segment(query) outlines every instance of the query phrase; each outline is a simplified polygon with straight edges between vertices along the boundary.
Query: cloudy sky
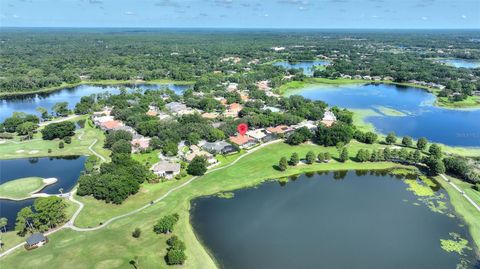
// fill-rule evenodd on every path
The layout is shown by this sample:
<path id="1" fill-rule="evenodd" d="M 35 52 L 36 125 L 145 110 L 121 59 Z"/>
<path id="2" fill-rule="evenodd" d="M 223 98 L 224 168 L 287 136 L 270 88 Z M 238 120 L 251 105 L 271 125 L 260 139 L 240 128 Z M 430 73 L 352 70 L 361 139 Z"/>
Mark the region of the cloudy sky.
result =
<path id="1" fill-rule="evenodd" d="M 480 0 L 264 0 L 260 1 L 246 0 L 105 0 L 0 0 L 0 26 L 57 27 L 209 27 L 232 28 L 476 28 L 480 28 Z"/>

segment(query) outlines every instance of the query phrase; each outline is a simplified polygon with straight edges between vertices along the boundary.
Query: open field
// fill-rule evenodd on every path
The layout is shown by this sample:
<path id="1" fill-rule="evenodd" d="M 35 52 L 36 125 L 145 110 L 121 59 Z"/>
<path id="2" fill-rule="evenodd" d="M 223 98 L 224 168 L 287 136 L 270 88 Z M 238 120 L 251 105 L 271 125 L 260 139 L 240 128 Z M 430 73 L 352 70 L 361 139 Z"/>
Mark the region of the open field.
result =
<path id="1" fill-rule="evenodd" d="M 48 87 L 32 91 L 3 92 L 0 92 L 0 97 L 5 96 L 16 96 L 32 94 L 53 92 L 65 88 L 69 88 L 76 87 L 82 85 L 99 85 L 106 86 L 113 85 L 136 84 L 167 84 L 190 85 L 194 83 L 193 81 L 179 81 L 163 79 L 159 79 L 157 80 L 144 81 L 134 80 L 85 80 L 78 83 L 62 83 L 61 85 L 52 87 Z"/>
<path id="2" fill-rule="evenodd" d="M 334 147 L 326 148 L 310 144 L 305 144 L 298 146 L 292 146 L 282 143 L 278 143 L 266 147 L 242 159 L 233 166 L 211 173 L 199 178 L 182 189 L 175 192 L 160 202 L 134 215 L 115 221 L 104 229 L 81 233 L 68 230 L 61 231 L 50 236 L 51 242 L 44 247 L 28 253 L 22 249 L 2 259 L 7 268 L 15 264 L 15 268 L 38 267 L 46 265 L 61 268 L 65 267 L 74 268 L 110 268 L 117 267 L 128 268 L 128 261 L 137 256 L 142 267 L 146 268 L 164 266 L 163 257 L 166 251 L 165 241 L 169 236 L 152 234 L 152 225 L 163 215 L 171 213 L 180 213 L 180 220 L 173 232 L 186 242 L 188 259 L 185 268 L 213 268 L 214 264 L 211 258 L 197 239 L 189 222 L 190 200 L 196 197 L 256 185 L 267 179 L 272 179 L 307 172 L 327 170 L 368 169 L 385 169 L 400 165 L 385 162 L 377 163 L 358 163 L 351 161 L 340 163 L 333 160 L 329 163 L 318 163 L 311 165 L 299 165 L 295 167 L 291 167 L 284 173 L 273 168 L 281 156 L 289 156 L 295 151 L 303 158 L 308 151 L 312 150 L 316 153 L 329 151 L 334 157 L 339 155 Z M 101 221 L 115 215 L 143 205 L 145 200 L 137 204 L 138 194 L 128 199 L 123 205 L 89 208 L 93 204 L 87 204 L 85 209 L 76 223 L 78 226 Z M 150 186 L 149 192 L 156 198 L 169 187 L 164 184 L 177 184 L 182 181 L 171 181 Z M 378 145 L 368 145 L 352 142 L 349 148 L 352 156 L 359 148 L 378 147 Z M 142 235 L 140 239 L 131 238 L 131 231 L 137 227 L 142 228 Z M 112 208 L 118 208 L 115 214 L 111 214 Z M 83 203 L 90 198 L 81 198 Z M 79 261 L 79 257 L 89 257 Z"/>
<path id="3" fill-rule="evenodd" d="M 71 144 L 64 143 L 65 147 L 61 150 L 58 146 L 60 140 L 42 140 L 40 132 L 37 132 L 31 140 L 21 141 L 17 138 L 11 140 L 7 140 L 2 144 L 0 144 L 0 155 L 2 159 L 10 159 L 36 157 L 62 156 L 81 155 L 93 155 L 89 148 L 93 143 L 92 149 L 108 160 L 109 158 L 109 151 L 103 148 L 103 144 L 105 137 L 104 132 L 90 124 L 86 122 L 85 127 L 75 131 Z M 69 120 L 76 121 L 87 118 L 87 116 L 78 116 Z M 49 149 L 51 149 L 52 153 L 48 153 Z"/>
<path id="4" fill-rule="evenodd" d="M 0 198 L 9 199 L 13 199 L 17 200 L 22 199 L 29 198 L 30 194 L 38 191 L 48 185 L 48 182 L 45 182 L 43 178 L 39 177 L 27 177 L 25 178 L 21 178 L 6 182 L 0 185 Z"/>

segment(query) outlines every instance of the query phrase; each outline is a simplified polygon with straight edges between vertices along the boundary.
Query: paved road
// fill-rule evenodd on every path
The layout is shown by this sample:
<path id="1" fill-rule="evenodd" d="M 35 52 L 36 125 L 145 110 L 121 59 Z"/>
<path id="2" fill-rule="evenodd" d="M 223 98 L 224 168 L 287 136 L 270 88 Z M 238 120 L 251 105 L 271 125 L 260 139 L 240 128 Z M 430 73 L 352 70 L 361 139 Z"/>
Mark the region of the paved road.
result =
<path id="1" fill-rule="evenodd" d="M 448 179 L 445 175 L 441 174 L 440 173 L 440 177 L 443 179 L 455 189 L 463 195 L 467 201 L 471 204 L 480 212 L 480 206 L 473 201 L 475 200 L 472 199 L 462 190 L 455 184 Z"/>

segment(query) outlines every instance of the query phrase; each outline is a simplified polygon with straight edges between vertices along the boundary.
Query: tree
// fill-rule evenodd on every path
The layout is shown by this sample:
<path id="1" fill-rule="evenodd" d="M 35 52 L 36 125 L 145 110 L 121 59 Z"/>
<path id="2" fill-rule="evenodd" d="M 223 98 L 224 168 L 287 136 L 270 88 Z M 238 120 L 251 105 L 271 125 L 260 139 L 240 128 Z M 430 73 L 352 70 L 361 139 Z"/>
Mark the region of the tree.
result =
<path id="1" fill-rule="evenodd" d="M 8 223 L 8 219 L 4 217 L 0 218 L 0 233 L 1 233 L 2 228 L 5 233 L 6 231 L 6 227 Z"/>
<path id="2" fill-rule="evenodd" d="M 135 228 L 133 232 L 132 233 L 132 237 L 137 238 L 139 238 L 141 234 L 141 232 L 140 228 Z"/>
<path id="3" fill-rule="evenodd" d="M 68 108 L 68 102 L 57 102 L 52 108 L 52 109 L 58 117 L 59 116 L 67 116 L 70 112 Z"/>
<path id="4" fill-rule="evenodd" d="M 112 154 L 119 153 L 123 153 L 130 154 L 131 152 L 131 143 L 125 140 L 122 139 L 117 141 L 111 146 Z"/>
<path id="5" fill-rule="evenodd" d="M 324 158 L 326 162 L 329 162 L 331 159 L 331 154 L 329 152 L 325 152 L 324 154 Z"/>
<path id="6" fill-rule="evenodd" d="M 326 146 L 334 146 L 339 143 L 348 144 L 353 137 L 354 131 L 354 127 L 342 122 L 338 122 L 331 127 L 327 127 L 322 124 L 319 125 L 316 132 L 316 139 L 317 143 Z"/>
<path id="7" fill-rule="evenodd" d="M 318 162 L 322 163 L 325 162 L 325 154 L 322 152 L 318 154 L 317 158 Z"/>
<path id="8" fill-rule="evenodd" d="M 359 162 L 365 162 L 370 160 L 370 154 L 368 150 L 364 149 L 360 149 L 357 153 L 356 158 Z"/>
<path id="9" fill-rule="evenodd" d="M 402 145 L 404 145 L 406 147 L 411 147 L 413 145 L 413 141 L 411 137 L 409 136 L 404 136 L 402 139 Z"/>
<path id="10" fill-rule="evenodd" d="M 179 215 L 177 214 L 170 214 L 172 215 L 167 215 L 161 218 L 154 226 L 154 232 L 158 234 L 161 233 L 167 234 L 173 231 L 173 228 L 174 226 L 177 222 L 179 218 Z"/>
<path id="11" fill-rule="evenodd" d="M 419 163 L 421 160 L 421 154 L 420 149 L 419 151 L 418 149 L 414 151 L 413 155 L 412 160 L 414 163 L 415 164 Z"/>
<path id="12" fill-rule="evenodd" d="M 166 261 L 168 265 L 173 265 L 182 264 L 185 262 L 186 258 L 184 251 L 177 249 L 172 249 L 167 252 Z"/>
<path id="13" fill-rule="evenodd" d="M 44 129 L 41 131 L 43 140 L 52 140 L 56 138 L 62 139 L 65 137 L 74 135 L 75 128 L 76 128 L 74 123 L 70 121 L 62 121 L 64 122 L 53 123 L 46 125 Z"/>
<path id="14" fill-rule="evenodd" d="M 309 151 L 306 156 L 306 163 L 309 164 L 313 164 L 315 161 L 315 155 L 313 151 Z"/>
<path id="15" fill-rule="evenodd" d="M 287 159 L 286 157 L 282 157 L 279 162 L 279 170 L 281 171 L 285 171 L 287 169 L 288 165 Z"/>
<path id="16" fill-rule="evenodd" d="M 438 159 L 434 157 L 430 156 L 430 157 L 425 158 L 424 162 L 427 166 L 429 169 L 430 174 L 435 175 L 445 173 L 445 166 L 442 160 Z"/>
<path id="17" fill-rule="evenodd" d="M 171 248 L 183 250 L 187 249 L 183 241 L 180 240 L 176 235 L 172 235 L 167 241 L 167 245 Z"/>
<path id="18" fill-rule="evenodd" d="M 290 158 L 289 164 L 292 166 L 296 166 L 299 162 L 299 157 L 297 153 L 293 153 Z"/>
<path id="19" fill-rule="evenodd" d="M 396 143 L 397 138 L 396 137 L 395 133 L 394 132 L 390 132 L 387 136 L 385 140 L 386 143 L 390 145 Z"/>
<path id="20" fill-rule="evenodd" d="M 347 148 L 345 147 L 344 147 L 341 152 L 340 156 L 340 160 L 341 162 L 345 162 L 349 159 L 348 152 Z"/>
<path id="21" fill-rule="evenodd" d="M 206 158 L 203 156 L 195 156 L 189 164 L 187 168 L 187 172 L 192 175 L 197 176 L 203 175 L 207 170 L 207 166 L 208 164 Z"/>
<path id="22" fill-rule="evenodd" d="M 115 142 L 120 141 L 118 140 L 132 141 L 133 136 L 132 135 L 130 132 L 123 130 L 115 130 L 117 131 L 112 131 L 107 134 L 106 137 L 105 142 L 104 144 L 105 148 L 111 148 Z"/>
<path id="23" fill-rule="evenodd" d="M 167 156 L 173 156 L 177 155 L 178 151 L 178 144 L 173 141 L 168 141 L 163 145 L 162 149 L 162 153 Z"/>
<path id="24" fill-rule="evenodd" d="M 15 229 L 19 234 L 23 236 L 28 232 L 26 231 L 32 231 L 33 229 L 30 222 L 34 215 L 34 214 L 30 206 L 21 209 L 17 214 L 16 220 Z"/>
<path id="25" fill-rule="evenodd" d="M 312 138 L 313 135 L 307 127 L 302 127 L 298 129 L 297 129 L 287 138 L 285 142 L 291 145 L 298 145 Z"/>
<path id="26" fill-rule="evenodd" d="M 38 107 L 37 106 L 36 111 L 40 113 L 43 120 L 46 120 L 50 118 L 49 113 L 48 115 L 48 110 L 46 108 L 42 107 Z"/>
<path id="27" fill-rule="evenodd" d="M 428 143 L 428 140 L 424 137 L 422 137 L 418 139 L 417 144 L 417 149 L 419 149 L 421 151 L 425 150 Z"/>
<path id="28" fill-rule="evenodd" d="M 64 142 L 62 141 L 60 141 L 58 147 L 61 149 L 65 148 L 64 147 Z"/>
<path id="29" fill-rule="evenodd" d="M 24 122 L 16 127 L 16 132 L 20 135 L 25 135 L 32 134 L 38 126 L 38 125 L 32 122 Z"/>
<path id="30" fill-rule="evenodd" d="M 442 158 L 442 152 L 441 147 L 437 144 L 432 144 L 429 148 L 429 152 L 432 157 L 438 160 Z"/>

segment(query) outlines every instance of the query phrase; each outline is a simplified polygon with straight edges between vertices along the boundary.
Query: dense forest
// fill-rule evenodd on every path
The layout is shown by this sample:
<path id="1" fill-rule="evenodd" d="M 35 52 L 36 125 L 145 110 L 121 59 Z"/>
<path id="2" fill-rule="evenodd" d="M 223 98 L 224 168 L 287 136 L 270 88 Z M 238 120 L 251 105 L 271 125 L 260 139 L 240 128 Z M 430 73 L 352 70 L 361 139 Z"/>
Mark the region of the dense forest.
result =
<path id="1" fill-rule="evenodd" d="M 458 31 L 454 33 L 446 31 L 395 31 L 390 33 L 379 31 L 350 32 L 313 31 L 219 30 L 146 30 L 138 29 L 122 30 L 104 29 L 54 30 L 41 29 L 34 32 L 23 29 L 3 29 L 0 33 L 1 50 L 0 55 L 0 92 L 29 92 L 45 88 L 77 83 L 83 80 L 126 80 L 139 79 L 148 81 L 162 79 L 196 81 L 196 90 L 210 90 L 223 81 L 250 83 L 264 79 L 270 80 L 273 87 L 279 86 L 286 71 L 281 68 L 265 64 L 280 59 L 294 61 L 320 58 L 329 59 L 333 63 L 315 76 L 337 77 L 341 74 L 390 76 L 399 82 L 414 80 L 438 83 L 447 86 L 444 95 L 458 92 L 465 96 L 480 88 L 478 80 L 480 69 L 460 69 L 436 63 L 432 59 L 443 57 L 456 57 L 468 59 L 480 59 L 480 33 L 473 31 Z M 296 72 L 296 79 L 303 78 Z"/>

